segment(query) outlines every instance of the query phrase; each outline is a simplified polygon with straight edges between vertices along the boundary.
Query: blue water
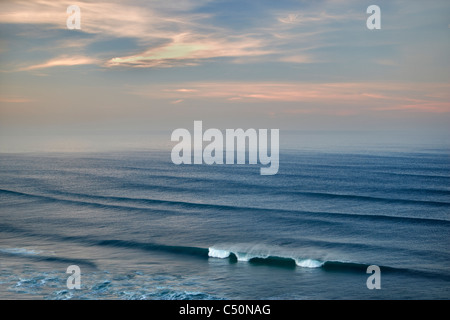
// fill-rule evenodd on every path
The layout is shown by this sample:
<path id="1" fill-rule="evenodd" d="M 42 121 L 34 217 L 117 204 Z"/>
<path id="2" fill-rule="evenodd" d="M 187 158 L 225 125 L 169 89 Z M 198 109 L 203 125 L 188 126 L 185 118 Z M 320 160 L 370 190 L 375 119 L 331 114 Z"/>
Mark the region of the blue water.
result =
<path id="1" fill-rule="evenodd" d="M 450 165 L 448 148 L 421 151 L 327 152 L 315 150 L 281 150 L 280 169 L 276 176 L 261 176 L 257 165 L 173 165 L 170 160 L 170 153 L 163 150 L 92 153 L 0 154 L 0 298 L 35 299 L 450 299 L 449 239 L 450 223 Z M 368 265 L 378 265 L 381 269 L 381 290 L 369 290 L 366 285 Z M 81 290 L 69 290 L 66 286 L 68 265 L 78 265 L 81 270 Z"/>

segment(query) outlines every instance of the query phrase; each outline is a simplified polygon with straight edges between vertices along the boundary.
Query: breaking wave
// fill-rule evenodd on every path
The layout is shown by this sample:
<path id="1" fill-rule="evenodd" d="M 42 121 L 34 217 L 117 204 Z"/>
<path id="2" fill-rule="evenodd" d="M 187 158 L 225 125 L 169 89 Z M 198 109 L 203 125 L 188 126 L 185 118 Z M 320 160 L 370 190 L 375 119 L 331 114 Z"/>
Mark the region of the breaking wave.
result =
<path id="1" fill-rule="evenodd" d="M 232 245 L 227 248 L 210 247 L 208 250 L 208 256 L 212 258 L 226 259 L 227 258 L 238 261 L 258 264 L 262 264 L 286 266 L 296 266 L 304 268 L 319 268 L 324 265 L 324 261 L 316 259 L 297 257 L 281 251 L 277 252 L 272 248 L 260 246 Z"/>
<path id="2" fill-rule="evenodd" d="M 234 244 L 236 245 L 229 245 L 213 246 L 208 249 L 208 254 L 209 258 L 228 259 L 233 262 L 247 262 L 251 264 L 297 268 L 318 269 L 329 272 L 345 272 L 366 273 L 367 269 L 371 264 L 345 260 L 330 260 L 312 257 L 303 256 L 295 252 L 291 252 L 285 248 L 262 245 Z M 382 265 L 378 265 L 384 272 L 395 273 L 406 273 L 420 275 L 426 277 L 443 277 L 449 279 L 441 274 L 413 269 L 395 267 Z"/>

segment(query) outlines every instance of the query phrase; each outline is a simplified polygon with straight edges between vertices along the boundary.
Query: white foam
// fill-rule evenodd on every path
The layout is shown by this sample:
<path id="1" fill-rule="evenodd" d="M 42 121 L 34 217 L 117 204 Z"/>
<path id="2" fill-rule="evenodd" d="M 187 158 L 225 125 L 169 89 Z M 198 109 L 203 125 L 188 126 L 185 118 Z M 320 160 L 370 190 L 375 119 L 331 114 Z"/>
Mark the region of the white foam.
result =
<path id="1" fill-rule="evenodd" d="M 234 253 L 238 261 L 245 262 L 249 261 L 252 257 L 253 258 L 255 257 L 246 253 L 237 252 L 235 253 Z"/>
<path id="2" fill-rule="evenodd" d="M 230 254 L 230 251 L 225 250 L 217 249 L 210 247 L 209 249 L 208 256 L 210 257 L 219 258 L 221 259 L 228 258 Z"/>
<path id="3" fill-rule="evenodd" d="M 324 263 L 318 260 L 310 259 L 296 259 L 295 261 L 297 266 L 307 268 L 317 268 L 321 267 Z"/>
<path id="4" fill-rule="evenodd" d="M 241 262 L 247 262 L 255 258 L 260 258 L 265 259 L 270 257 L 294 260 L 298 267 L 307 268 L 319 268 L 323 266 L 324 262 L 319 260 L 301 257 L 297 254 L 288 249 L 275 246 L 270 246 L 259 244 L 222 244 L 215 247 L 210 247 L 208 255 L 211 257 L 220 258 L 222 259 L 227 258 L 232 254 Z M 216 247 L 222 248 L 220 250 Z"/>

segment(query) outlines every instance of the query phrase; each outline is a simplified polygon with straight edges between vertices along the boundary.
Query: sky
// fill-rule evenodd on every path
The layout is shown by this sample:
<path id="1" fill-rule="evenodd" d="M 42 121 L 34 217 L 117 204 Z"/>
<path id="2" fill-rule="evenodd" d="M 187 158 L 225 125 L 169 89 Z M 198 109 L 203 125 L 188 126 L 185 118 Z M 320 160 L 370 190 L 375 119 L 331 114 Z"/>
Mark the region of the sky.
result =
<path id="1" fill-rule="evenodd" d="M 379 134 L 398 130 L 421 135 L 434 132 L 442 139 L 448 140 L 450 117 L 450 2 L 446 0 L 419 1 L 415 0 L 320 0 L 314 1 L 274 0 L 92 1 L 0 1 L 0 152 L 36 150 L 81 150 L 93 140 L 102 145 L 133 146 L 157 136 L 152 132 L 171 132 L 177 128 L 193 128 L 193 120 L 202 120 L 206 128 L 277 128 L 281 130 L 348 132 L 370 131 Z M 368 30 L 366 22 L 370 15 L 366 11 L 371 4 L 381 8 L 381 30 Z M 81 30 L 67 29 L 68 5 L 79 5 L 81 17 Z"/>

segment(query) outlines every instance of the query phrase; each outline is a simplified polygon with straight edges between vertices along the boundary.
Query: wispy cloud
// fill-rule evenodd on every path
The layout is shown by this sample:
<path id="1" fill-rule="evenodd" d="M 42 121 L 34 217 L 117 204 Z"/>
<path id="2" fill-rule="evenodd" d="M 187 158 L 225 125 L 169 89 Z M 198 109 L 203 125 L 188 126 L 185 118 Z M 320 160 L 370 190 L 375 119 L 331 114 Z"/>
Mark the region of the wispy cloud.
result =
<path id="1" fill-rule="evenodd" d="M 356 4 L 352 5 L 340 3 L 337 1 L 324 1 L 321 6 L 315 9 L 310 9 L 305 12 L 289 12 L 278 14 L 278 22 L 285 25 L 285 27 L 294 27 L 297 25 L 307 25 L 317 27 L 317 25 L 325 26 L 326 25 L 337 21 L 356 20 L 364 20 L 366 17 L 356 10 L 361 7 Z"/>
<path id="2" fill-rule="evenodd" d="M 284 56 L 279 59 L 279 61 L 291 63 L 296 63 L 302 64 L 307 63 L 311 63 L 315 62 L 315 59 L 310 56 L 312 55 L 293 55 L 291 56 Z"/>
<path id="3" fill-rule="evenodd" d="M 421 101 L 417 103 L 407 104 L 394 105 L 386 107 L 379 107 L 372 109 L 378 111 L 404 111 L 406 112 L 410 111 L 415 112 L 438 113 L 450 113 L 450 103 L 446 102 L 435 102 Z"/>
<path id="4" fill-rule="evenodd" d="M 235 39 L 231 37 L 227 39 L 219 40 L 215 39 L 210 36 L 203 36 L 194 34 L 184 33 L 174 37 L 172 42 L 159 47 L 148 50 L 140 54 L 114 58 L 109 60 L 105 65 L 109 67 L 121 66 L 138 67 L 166 67 L 195 64 L 198 60 L 223 57 L 250 57 L 264 55 L 272 52 L 268 50 L 262 49 L 262 45 L 260 40 L 242 37 Z"/>
<path id="5" fill-rule="evenodd" d="M 167 35 L 168 30 L 173 30 L 174 28 L 170 28 L 170 24 L 177 26 L 185 22 L 181 17 L 168 17 L 157 13 L 158 12 L 147 7 L 141 7 L 129 3 L 119 2 L 96 2 L 76 1 L 81 10 L 81 31 L 91 34 L 101 34 L 105 36 L 144 38 L 157 37 L 162 34 Z M 6 1 L 0 3 L 0 23 L 29 24 L 38 24 L 51 29 L 67 29 L 66 22 L 68 15 L 66 11 L 68 4 L 64 1 L 40 0 L 42 1 Z"/>
<path id="6" fill-rule="evenodd" d="M 62 56 L 50 60 L 40 64 L 31 65 L 26 67 L 20 68 L 19 71 L 28 71 L 32 70 L 48 68 L 62 66 L 71 66 L 86 65 L 99 63 L 96 59 L 88 57 L 80 56 L 72 56 L 74 57 L 66 56 Z"/>
<path id="7" fill-rule="evenodd" d="M 450 93 L 443 94 L 443 92 L 450 92 L 450 84 L 428 84 L 420 83 L 414 84 L 392 83 L 255 83 L 223 82 L 225 83 L 197 83 L 172 85 L 171 87 L 161 86 L 136 90 L 129 93 L 153 99 L 166 99 L 171 101 L 205 99 L 211 102 L 216 101 L 235 103 L 270 102 L 285 103 L 304 103 L 296 109 L 288 108 L 283 108 L 280 104 L 276 109 L 281 112 L 296 113 L 316 113 L 324 113 L 344 115 L 365 112 L 394 110 L 401 111 L 433 112 L 450 113 Z M 311 105 L 316 105 L 316 108 L 311 108 Z M 184 88 L 179 90 L 176 86 Z M 302 107 L 308 105 L 307 109 Z"/>
<path id="8" fill-rule="evenodd" d="M 0 103 L 27 103 L 32 101 L 31 99 L 18 97 L 13 97 L 9 96 L 1 97 L 0 95 Z"/>
<path id="9" fill-rule="evenodd" d="M 90 2 L 78 1 L 77 5 L 81 8 L 81 30 L 73 32 L 80 34 L 90 35 L 92 39 L 74 39 L 69 36 L 65 39 L 59 37 L 58 50 L 63 48 L 72 50 L 76 49 L 81 54 L 86 47 L 96 41 L 127 38 L 133 39 L 143 46 L 147 45 L 151 48 L 144 52 L 145 56 L 141 59 L 131 56 L 108 60 L 101 62 L 99 58 L 84 62 L 80 59 L 72 59 L 73 64 L 68 60 L 63 61 L 56 57 L 49 62 L 43 63 L 20 69 L 21 71 L 49 67 L 57 65 L 73 65 L 90 63 L 96 60 L 100 64 L 109 66 L 118 64 L 134 66 L 138 64 L 145 65 L 157 64 L 164 60 L 164 56 L 178 58 L 183 55 L 189 56 L 193 54 L 194 58 L 201 52 L 214 49 L 209 47 L 211 43 L 193 42 L 178 42 L 177 39 L 184 38 L 184 34 L 190 30 L 200 29 L 199 20 L 209 16 L 205 14 L 187 13 L 170 11 L 166 13 L 157 2 L 153 7 L 145 6 L 140 6 L 135 2 Z M 67 30 L 66 21 L 68 16 L 66 12 L 67 2 L 42 0 L 40 1 L 16 1 L 0 2 L 0 23 L 31 25 L 37 25 L 41 32 L 45 30 Z M 165 47 L 154 47 L 154 43 L 166 43 Z M 185 6 L 192 1 L 187 1 L 183 6 Z M 37 48 L 30 48 L 31 51 Z M 35 32 L 30 30 L 25 32 Z M 202 45 L 204 50 L 200 50 Z"/>
<path id="10" fill-rule="evenodd" d="M 287 52 L 280 46 L 289 44 L 293 37 L 278 22 L 292 24 L 299 22 L 318 21 L 339 17 L 322 12 L 308 16 L 297 14 L 289 14 L 284 18 L 277 19 L 277 14 L 273 14 L 273 19 L 247 30 L 246 33 L 232 31 L 224 26 L 218 27 L 211 22 L 212 14 L 200 13 L 190 10 L 198 3 L 206 2 L 185 1 L 184 8 L 176 10 L 172 7 L 155 2 L 145 7 L 134 2 L 90 2 L 80 1 L 76 3 L 81 7 L 81 30 L 77 32 L 94 36 L 88 39 L 61 39 L 53 45 L 55 56 L 52 60 L 57 61 L 56 51 L 63 49 L 77 50 L 77 54 L 87 56 L 84 49 L 98 40 L 114 38 L 126 38 L 135 39 L 140 46 L 149 48 L 137 54 L 135 47 L 129 55 L 113 56 L 114 52 L 96 56 L 92 61 L 96 60 L 99 65 L 106 67 L 119 67 L 142 68 L 196 65 L 207 59 L 228 57 L 233 58 L 230 62 L 244 63 L 274 53 L 279 55 L 280 61 L 296 63 L 309 63 L 313 61 L 312 57 Z M 66 30 L 67 3 L 62 1 L 40 0 L 42 1 L 13 1 L 0 3 L 0 23 L 27 24 L 39 25 L 40 30 Z M 27 68 L 20 68 L 21 71 L 55 66 L 53 63 L 44 62 Z M 314 33 L 304 31 L 299 35 L 311 44 Z M 259 59 L 258 62 L 271 61 L 269 60 Z M 298 41 L 299 32 L 296 36 Z"/>
<path id="11" fill-rule="evenodd" d="M 300 14 L 289 14 L 286 16 L 278 18 L 279 21 L 283 23 L 290 24 L 294 24 L 300 22 L 299 15 Z"/>

